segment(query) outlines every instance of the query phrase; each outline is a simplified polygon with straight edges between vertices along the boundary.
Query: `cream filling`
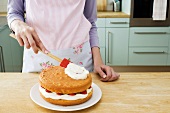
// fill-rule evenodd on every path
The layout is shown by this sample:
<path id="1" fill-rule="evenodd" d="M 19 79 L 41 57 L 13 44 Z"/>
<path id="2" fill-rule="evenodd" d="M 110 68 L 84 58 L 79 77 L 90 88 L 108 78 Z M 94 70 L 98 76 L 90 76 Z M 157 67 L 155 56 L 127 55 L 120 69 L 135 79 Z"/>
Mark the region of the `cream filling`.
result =
<path id="1" fill-rule="evenodd" d="M 65 69 L 65 74 L 66 74 L 73 79 L 77 79 L 75 80 L 82 79 L 86 79 L 88 74 L 89 74 L 89 71 L 87 70 L 83 67 L 77 65 L 73 63 L 69 63 Z"/>
<path id="2" fill-rule="evenodd" d="M 87 97 L 88 95 L 92 90 L 92 88 L 86 90 L 87 92 L 87 94 L 77 94 L 73 96 L 67 94 L 59 95 L 58 95 L 54 92 L 49 93 L 45 91 L 45 89 L 40 86 L 39 85 L 39 90 L 41 93 L 45 98 L 58 99 L 68 100 L 72 100 L 83 99 Z"/>

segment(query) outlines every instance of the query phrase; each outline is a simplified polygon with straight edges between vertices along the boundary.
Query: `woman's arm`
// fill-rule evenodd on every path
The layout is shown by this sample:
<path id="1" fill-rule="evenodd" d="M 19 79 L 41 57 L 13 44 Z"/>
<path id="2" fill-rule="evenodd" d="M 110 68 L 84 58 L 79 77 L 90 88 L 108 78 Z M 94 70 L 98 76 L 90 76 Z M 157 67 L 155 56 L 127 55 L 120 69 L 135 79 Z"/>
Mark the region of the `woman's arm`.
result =
<path id="1" fill-rule="evenodd" d="M 90 37 L 90 43 L 91 47 L 93 47 L 97 46 L 98 48 L 99 44 L 99 40 L 97 32 L 97 28 L 95 23 L 97 20 L 97 11 L 96 4 L 96 0 L 86 0 L 86 2 L 84 10 L 84 14 L 85 16 L 89 21 L 92 25 L 91 29 L 89 33 Z"/>
<path id="2" fill-rule="evenodd" d="M 19 46 L 24 46 L 29 49 L 31 47 L 35 53 L 38 53 L 38 47 L 45 53 L 49 52 L 47 50 L 42 43 L 37 34 L 35 30 L 31 27 L 27 25 L 24 21 L 25 2 L 25 0 L 8 0 L 8 13 L 7 17 L 8 21 L 8 24 L 11 30 L 15 32 L 15 35 L 19 44 L 21 45 Z"/>
<path id="3" fill-rule="evenodd" d="M 92 50 L 93 59 L 94 63 L 94 72 L 99 73 L 100 77 L 101 75 L 101 80 L 104 81 L 113 81 L 119 78 L 120 75 L 118 73 L 114 72 L 114 71 L 111 67 L 104 65 L 101 57 L 99 46 L 99 39 L 97 33 L 97 28 L 95 23 L 97 19 L 97 11 L 96 0 L 86 0 L 86 2 L 84 10 L 84 14 L 85 16 L 89 21 L 92 25 L 92 27 L 89 34 L 90 36 L 90 43 Z"/>
<path id="4" fill-rule="evenodd" d="M 8 24 L 11 29 L 11 23 L 15 20 L 19 20 L 24 22 L 24 8 L 25 10 L 24 5 L 25 0 L 8 0 L 8 16 L 7 14 Z"/>

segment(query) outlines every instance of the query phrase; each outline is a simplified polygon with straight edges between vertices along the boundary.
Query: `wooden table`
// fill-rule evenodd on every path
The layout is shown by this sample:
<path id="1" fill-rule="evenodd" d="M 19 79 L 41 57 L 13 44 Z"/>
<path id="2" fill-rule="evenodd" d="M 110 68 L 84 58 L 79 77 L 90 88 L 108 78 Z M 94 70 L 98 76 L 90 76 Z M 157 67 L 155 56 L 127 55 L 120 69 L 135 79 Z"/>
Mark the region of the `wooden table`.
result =
<path id="1" fill-rule="evenodd" d="M 120 73 L 122 77 L 118 81 L 112 82 L 101 82 L 97 75 L 93 75 L 93 82 L 97 84 L 101 89 L 103 93 L 101 100 L 95 105 L 89 108 L 74 112 L 79 113 L 146 113 L 150 112 L 153 113 L 170 113 L 170 73 Z M 46 109 L 39 106 L 32 101 L 29 95 L 31 87 L 38 82 L 38 74 L 31 74 L 11 73 L 0 73 L 0 113 L 57 113 L 59 112 Z"/>

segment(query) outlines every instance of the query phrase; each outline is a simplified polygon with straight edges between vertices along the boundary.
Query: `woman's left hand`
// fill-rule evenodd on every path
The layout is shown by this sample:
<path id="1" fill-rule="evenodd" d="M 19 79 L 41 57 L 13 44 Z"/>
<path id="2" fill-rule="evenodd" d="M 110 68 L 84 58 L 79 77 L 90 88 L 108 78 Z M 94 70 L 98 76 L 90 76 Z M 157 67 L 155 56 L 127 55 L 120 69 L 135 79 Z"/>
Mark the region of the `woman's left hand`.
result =
<path id="1" fill-rule="evenodd" d="M 118 79 L 120 76 L 121 75 L 117 73 L 113 70 L 114 69 L 109 66 L 102 64 L 100 65 L 94 66 L 94 72 L 98 73 L 101 77 L 101 81 L 106 82 L 114 81 Z"/>
<path id="2" fill-rule="evenodd" d="M 113 70 L 114 69 L 109 66 L 105 65 L 104 64 L 101 57 L 100 50 L 98 47 L 94 47 L 92 48 L 92 52 L 94 63 L 94 72 L 99 74 L 101 78 L 101 81 L 106 82 L 114 81 L 118 79 L 120 75 Z"/>

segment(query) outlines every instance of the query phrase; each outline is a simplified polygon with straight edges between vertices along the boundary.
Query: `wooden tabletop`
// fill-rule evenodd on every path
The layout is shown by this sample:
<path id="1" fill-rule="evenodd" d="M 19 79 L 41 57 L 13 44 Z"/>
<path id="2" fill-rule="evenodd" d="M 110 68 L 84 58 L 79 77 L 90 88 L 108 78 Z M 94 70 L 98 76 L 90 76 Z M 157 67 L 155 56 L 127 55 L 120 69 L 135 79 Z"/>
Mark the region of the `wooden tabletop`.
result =
<path id="1" fill-rule="evenodd" d="M 93 77 L 93 82 L 97 84 L 101 89 L 103 94 L 101 100 L 95 105 L 89 108 L 79 111 L 75 111 L 75 113 L 146 113 L 170 113 L 170 73 L 165 73 L 158 72 L 160 73 L 120 73 L 121 75 L 120 79 L 114 82 L 101 82 L 98 76 L 94 74 Z M 11 73 L 0 73 L 0 113 L 59 113 L 61 112 L 49 110 L 41 107 L 34 103 L 29 96 L 31 87 L 38 82 L 38 74 L 31 74 Z"/>

